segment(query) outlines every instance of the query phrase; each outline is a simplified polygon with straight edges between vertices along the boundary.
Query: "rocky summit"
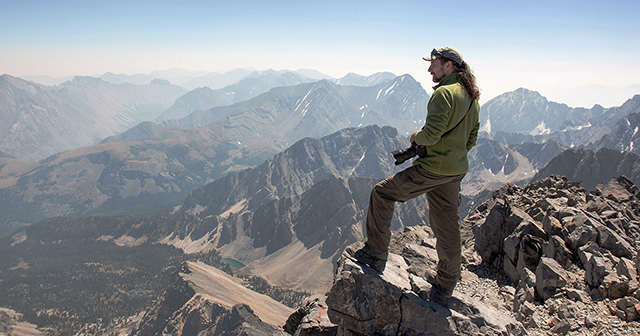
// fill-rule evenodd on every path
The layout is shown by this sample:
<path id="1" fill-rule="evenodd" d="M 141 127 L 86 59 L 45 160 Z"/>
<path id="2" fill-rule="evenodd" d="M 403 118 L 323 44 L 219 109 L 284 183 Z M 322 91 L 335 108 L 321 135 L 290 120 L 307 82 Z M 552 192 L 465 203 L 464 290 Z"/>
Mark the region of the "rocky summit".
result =
<path id="1" fill-rule="evenodd" d="M 393 234 L 390 257 L 382 274 L 358 263 L 350 257 L 363 243 L 357 243 L 349 246 L 338 263 L 338 270 L 332 287 L 326 300 L 331 321 L 339 325 L 344 335 L 482 335 L 486 334 L 499 335 L 527 335 L 524 326 L 508 313 L 490 305 L 464 291 L 456 290 L 451 298 L 439 301 L 429 299 L 432 286 L 423 278 L 427 269 L 435 269 L 438 260 L 433 235 L 427 226 L 415 226 Z M 464 271 L 464 282 L 467 286 L 469 281 L 479 278 L 469 271 Z"/>
<path id="2" fill-rule="evenodd" d="M 481 205 L 461 222 L 463 233 L 463 275 L 450 299 L 430 300 L 431 285 L 425 280 L 425 273 L 437 265 L 436 241 L 428 226 L 409 227 L 393 234 L 387 266 L 382 274 L 354 261 L 350 256 L 362 243 L 350 244 L 339 261 L 333 285 L 326 300 L 330 320 L 338 325 L 344 335 L 639 335 L 640 292 L 638 283 L 640 236 L 640 190 L 626 177 L 620 176 L 590 192 L 564 177 L 551 176 L 521 188 L 509 183 L 494 192 L 492 198 Z"/>

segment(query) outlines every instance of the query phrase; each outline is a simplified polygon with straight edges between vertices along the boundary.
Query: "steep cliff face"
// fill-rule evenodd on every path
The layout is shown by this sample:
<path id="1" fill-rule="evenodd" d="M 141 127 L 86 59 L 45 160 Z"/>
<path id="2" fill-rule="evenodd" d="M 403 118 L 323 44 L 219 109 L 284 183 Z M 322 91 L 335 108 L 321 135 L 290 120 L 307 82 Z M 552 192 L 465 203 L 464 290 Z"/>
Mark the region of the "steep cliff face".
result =
<path id="1" fill-rule="evenodd" d="M 254 292 L 244 287 L 238 280 L 214 268 L 204 264 L 187 262 L 181 266 L 180 270 L 175 274 L 170 286 L 143 319 L 139 326 L 132 334 L 138 336 L 163 334 L 176 335 L 252 335 L 256 336 L 279 335 L 288 335 L 281 328 L 294 310 L 266 296 Z"/>
<path id="2" fill-rule="evenodd" d="M 535 181 L 540 180 L 552 175 L 558 175 L 565 176 L 571 180 L 576 181 L 581 181 L 581 185 L 588 190 L 594 190 L 598 184 L 605 183 L 615 177 L 622 175 L 626 176 L 635 183 L 640 183 L 640 156 L 631 152 L 622 152 L 617 150 L 606 148 L 602 148 L 595 152 L 590 149 L 569 149 L 561 153 L 552 159 L 547 166 L 537 172 L 531 181 Z"/>
<path id="3" fill-rule="evenodd" d="M 636 95 L 618 107 L 604 108 L 597 104 L 592 109 L 580 108 L 571 108 L 564 104 L 560 104 L 549 101 L 536 92 L 521 88 L 515 91 L 503 94 L 494 98 L 483 105 L 480 112 L 480 117 L 482 124 L 482 131 L 491 136 L 494 140 L 509 144 L 534 143 L 543 143 L 549 140 L 553 140 L 564 146 L 570 147 L 591 144 L 596 149 L 606 146 L 628 147 L 632 144 L 633 132 L 637 124 L 637 117 L 625 118 L 625 116 L 638 113 L 640 106 L 640 95 Z M 607 138 L 599 141 L 603 137 Z"/>

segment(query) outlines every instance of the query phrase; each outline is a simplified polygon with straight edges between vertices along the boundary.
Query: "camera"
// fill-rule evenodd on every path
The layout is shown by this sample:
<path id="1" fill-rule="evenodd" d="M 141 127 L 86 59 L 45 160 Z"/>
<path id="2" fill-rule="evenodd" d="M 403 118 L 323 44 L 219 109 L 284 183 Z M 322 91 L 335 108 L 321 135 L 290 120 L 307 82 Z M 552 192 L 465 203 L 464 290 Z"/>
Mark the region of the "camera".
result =
<path id="1" fill-rule="evenodd" d="M 399 165 L 412 158 L 419 155 L 421 157 L 426 156 L 426 147 L 417 145 L 415 142 L 412 142 L 411 146 L 407 148 L 398 150 L 391 152 L 391 153 L 395 160 L 395 165 Z"/>

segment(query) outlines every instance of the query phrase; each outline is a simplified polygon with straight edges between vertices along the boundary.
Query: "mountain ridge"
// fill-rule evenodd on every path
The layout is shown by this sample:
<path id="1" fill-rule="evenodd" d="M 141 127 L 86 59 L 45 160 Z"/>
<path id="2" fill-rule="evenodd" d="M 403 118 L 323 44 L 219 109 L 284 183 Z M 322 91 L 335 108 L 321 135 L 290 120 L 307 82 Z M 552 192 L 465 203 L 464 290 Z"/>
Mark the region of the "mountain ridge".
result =
<path id="1" fill-rule="evenodd" d="M 166 82 L 156 81 L 144 86 L 136 86 L 132 84 L 115 85 L 92 77 L 76 77 L 72 80 L 54 87 L 44 86 L 6 75 L 1 75 L 0 80 L 0 118 L 0 149 L 10 155 L 35 161 L 65 150 L 91 145 L 98 142 L 103 138 L 123 131 L 138 121 L 161 111 L 185 90 Z"/>

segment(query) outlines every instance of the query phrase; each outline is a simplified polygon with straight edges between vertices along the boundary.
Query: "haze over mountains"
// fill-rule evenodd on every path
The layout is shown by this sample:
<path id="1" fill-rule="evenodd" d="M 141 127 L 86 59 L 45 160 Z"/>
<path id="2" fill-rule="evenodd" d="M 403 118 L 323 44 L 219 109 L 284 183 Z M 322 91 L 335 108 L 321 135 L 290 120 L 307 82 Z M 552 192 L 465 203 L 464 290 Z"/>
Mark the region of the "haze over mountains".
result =
<path id="1" fill-rule="evenodd" d="M 155 80 L 145 85 L 122 84 L 114 85 L 93 77 L 76 77 L 72 80 L 54 87 L 43 86 L 3 74 L 0 78 L 0 111 L 0 149 L 12 156 L 35 161 L 65 150 L 91 145 L 110 135 L 122 132 L 142 121 L 152 118 L 162 112 L 187 90 L 161 80 Z"/>
<path id="2" fill-rule="evenodd" d="M 177 202 L 194 188 L 234 170 L 257 165 L 298 140 L 310 136 L 323 136 L 349 126 L 372 124 L 393 124 L 394 119 L 384 115 L 387 110 L 399 110 L 398 115 L 405 116 L 396 123 L 408 132 L 422 116 L 421 108 L 429 97 L 410 76 L 402 76 L 393 81 L 370 87 L 344 87 L 325 81 L 278 88 L 248 101 L 228 106 L 199 111 L 176 122 L 188 126 L 207 125 L 197 128 L 163 127 L 147 123 L 140 124 L 119 136 L 105 140 L 105 144 L 60 153 L 36 164 L 7 158 L 6 179 L 0 192 L 8 200 L 1 205 L 6 214 L 2 222 L 13 227 L 51 216 L 68 215 L 123 213 L 147 213 L 139 207 L 148 205 L 156 208 Z"/>
<path id="3" fill-rule="evenodd" d="M 214 91 L 206 87 L 187 92 L 157 117 L 187 115 L 181 118 L 164 121 L 160 124 L 144 122 L 122 133 L 104 139 L 101 145 L 64 152 L 37 163 L 15 159 L 17 151 L 4 152 L 0 195 L 8 200 L 3 204 L 2 232 L 51 216 L 102 214 L 149 214 L 177 203 L 196 187 L 243 168 L 256 166 L 304 137 L 321 137 L 345 128 L 376 124 L 392 126 L 406 136 L 422 124 L 428 95 L 410 75 L 396 77 L 387 72 L 367 77 L 351 74 L 340 79 L 315 81 L 296 72 L 272 71 L 251 72 L 235 84 Z M 630 128 L 635 125 L 632 112 L 639 110 L 640 97 L 636 96 L 622 106 L 606 109 L 596 106 L 592 109 L 571 109 L 565 105 L 549 102 L 537 93 L 523 88 L 494 98 L 482 107 L 483 130 L 488 131 L 480 135 L 493 140 L 482 140 L 470 155 L 471 168 L 463 187 L 463 195 L 471 199 L 508 181 L 524 184 L 560 152 L 577 143 L 596 149 L 604 145 L 586 144 L 601 134 L 609 134 L 600 140 L 631 138 Z M 3 75 L 4 83 L 20 83 L 22 89 L 18 90 L 15 85 L 5 86 L 5 96 L 14 97 L 13 92 L 36 92 L 21 99 L 23 105 L 6 104 L 23 115 L 28 114 L 18 108 L 42 94 L 46 97 L 67 91 L 93 92 L 93 98 L 100 92 L 139 87 L 130 83 L 110 84 L 99 79 L 79 78 L 52 89 Z M 24 136 L 33 139 L 33 144 L 12 145 L 19 148 L 34 148 L 38 137 L 27 130 L 39 128 L 12 126 L 13 135 L 21 128 Z M 67 132 L 68 141 L 77 140 L 91 128 L 84 124 L 75 126 L 86 132 Z M 615 130 L 612 119 L 626 115 Z M 156 81 L 154 85 L 175 88 L 169 83 Z M 111 124 L 122 118 L 121 113 L 110 117 Z M 522 133 L 505 133 L 509 126 Z M 240 73 L 235 72 L 219 78 L 233 78 Z M 46 148 L 56 141 L 49 141 L 39 147 Z M 153 84 L 140 86 L 139 92 Z M 93 142 L 98 131 L 92 130 Z M 96 127 L 110 123 L 95 123 Z M 2 142 L 7 148 L 11 142 Z"/>
<path id="4" fill-rule="evenodd" d="M 363 238 L 363 221 L 372 185 L 408 165 L 396 167 L 389 152 L 408 146 L 408 135 L 423 125 L 429 96 L 411 76 L 381 73 L 366 77 L 352 73 L 340 79 L 318 78 L 317 72 L 300 70 L 233 73 L 198 77 L 203 81 L 234 82 L 218 87 L 198 87 L 190 91 L 164 81 L 105 74 L 102 79 L 81 76 L 52 88 L 5 75 L 0 78 L 0 137 L 0 238 L 0 252 L 10 256 L 0 273 L 16 281 L 27 272 L 47 272 L 39 260 L 25 252 L 36 247 L 47 256 L 57 249 L 72 251 L 79 240 L 84 249 L 107 248 L 116 255 L 125 254 L 126 248 L 134 248 L 142 255 L 161 245 L 172 251 L 156 264 L 173 265 L 182 253 L 217 253 L 246 265 L 239 273 L 264 277 L 268 282 L 285 288 L 322 293 L 331 285 L 333 268 L 344 247 Z M 520 185 L 553 174 L 563 174 L 590 187 L 624 174 L 637 184 L 640 168 L 635 142 L 640 121 L 640 96 L 632 97 L 620 107 L 579 109 L 548 101 L 538 93 L 522 88 L 496 97 L 481 107 L 482 134 L 477 146 L 469 153 L 470 169 L 462 184 L 462 218 L 507 181 Z M 427 201 L 421 198 L 399 206 L 392 228 L 427 224 Z M 156 272 L 152 287 L 127 287 L 128 299 L 149 303 L 167 280 Z M 176 71 L 172 74 L 185 83 L 191 81 Z M 130 269 L 113 282 L 133 275 Z M 100 278 L 105 270 L 100 268 L 91 277 Z M 70 263 L 73 251 L 61 258 Z M 76 115 L 86 118 L 77 123 Z"/>

